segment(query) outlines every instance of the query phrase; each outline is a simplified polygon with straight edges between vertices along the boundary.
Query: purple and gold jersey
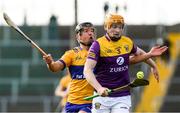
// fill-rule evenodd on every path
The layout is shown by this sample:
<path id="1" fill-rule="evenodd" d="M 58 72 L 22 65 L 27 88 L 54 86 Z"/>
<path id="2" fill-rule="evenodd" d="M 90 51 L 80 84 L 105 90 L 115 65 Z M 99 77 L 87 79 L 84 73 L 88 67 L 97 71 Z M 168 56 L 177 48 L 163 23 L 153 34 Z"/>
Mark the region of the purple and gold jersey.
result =
<path id="1" fill-rule="evenodd" d="M 64 63 L 69 69 L 70 74 L 72 79 L 70 84 L 70 88 L 67 101 L 73 104 L 84 104 L 91 103 L 91 101 L 84 100 L 83 98 L 92 95 L 94 90 L 92 86 L 87 82 L 83 74 L 84 65 L 86 60 L 88 51 L 84 49 L 79 48 L 81 47 L 77 47 L 73 49 L 68 51 L 61 57 L 60 61 Z"/>
<path id="2" fill-rule="evenodd" d="M 108 36 L 103 36 L 93 43 L 89 51 L 88 58 L 88 59 L 92 59 L 97 61 L 96 68 L 95 66 L 94 72 L 99 83 L 104 87 L 106 87 L 110 89 L 113 89 L 127 84 L 130 83 L 128 71 L 129 65 L 129 57 L 131 53 L 136 53 L 137 49 L 137 48 L 133 43 L 133 42 L 130 38 L 123 36 L 122 35 L 121 39 L 116 42 L 111 41 Z M 114 97 L 130 95 L 130 93 L 127 89 L 126 91 L 116 92 L 110 94 L 109 96 Z"/>

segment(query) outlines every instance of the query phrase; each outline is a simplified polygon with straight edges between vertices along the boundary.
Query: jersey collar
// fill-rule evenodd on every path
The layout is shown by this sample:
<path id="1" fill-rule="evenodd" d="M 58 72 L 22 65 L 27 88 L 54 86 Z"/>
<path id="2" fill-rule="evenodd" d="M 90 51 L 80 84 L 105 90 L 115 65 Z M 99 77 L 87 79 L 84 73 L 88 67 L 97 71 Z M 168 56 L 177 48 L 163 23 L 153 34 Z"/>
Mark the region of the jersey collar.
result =
<path id="1" fill-rule="evenodd" d="M 112 41 L 111 40 L 108 34 L 106 32 L 105 36 L 108 41 Z"/>

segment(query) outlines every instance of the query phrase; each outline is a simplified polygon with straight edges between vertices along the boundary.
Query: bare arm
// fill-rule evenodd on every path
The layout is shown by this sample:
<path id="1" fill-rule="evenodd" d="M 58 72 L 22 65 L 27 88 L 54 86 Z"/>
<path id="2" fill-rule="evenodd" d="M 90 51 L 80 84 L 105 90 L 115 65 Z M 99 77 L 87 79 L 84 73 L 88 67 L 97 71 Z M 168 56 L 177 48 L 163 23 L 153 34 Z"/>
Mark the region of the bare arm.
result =
<path id="1" fill-rule="evenodd" d="M 49 55 L 43 56 L 43 58 L 47 65 L 50 71 L 51 70 L 53 72 L 58 72 L 58 71 L 63 69 L 64 68 L 64 64 L 58 60 L 56 61 L 55 62 L 50 54 L 47 54 Z"/>
<path id="2" fill-rule="evenodd" d="M 156 67 L 156 65 L 154 61 L 150 58 L 146 60 L 145 59 L 145 63 L 146 63 L 152 67 Z M 140 48 L 138 46 L 137 51 L 137 53 L 135 54 L 139 55 L 146 54 L 146 52 Z"/>
<path id="3" fill-rule="evenodd" d="M 97 62 L 95 60 L 87 59 L 84 67 L 84 74 L 86 78 L 86 79 L 96 90 L 100 95 L 104 96 L 108 95 L 108 89 L 101 86 L 99 82 L 97 80 L 93 72 L 94 67 L 95 67 Z"/>
<path id="4" fill-rule="evenodd" d="M 58 85 L 55 91 L 55 95 L 57 96 L 66 97 L 68 95 L 69 85 L 66 90 L 63 90 L 63 89 L 62 85 Z"/>
<path id="5" fill-rule="evenodd" d="M 150 58 L 155 57 L 162 55 L 162 53 L 164 53 L 167 49 L 169 47 L 165 46 L 161 47 L 159 46 L 155 46 L 153 47 L 152 47 L 150 51 L 147 53 L 142 50 L 140 50 L 139 55 L 135 55 L 130 57 L 130 64 L 138 63 L 144 61 L 145 61 Z"/>
<path id="6" fill-rule="evenodd" d="M 146 60 L 145 59 L 145 63 L 147 63 L 150 67 L 151 65 L 151 70 L 154 75 L 154 76 L 158 83 L 159 81 L 159 75 L 157 67 L 155 62 L 150 58 Z M 139 48 L 137 48 L 136 56 L 137 55 L 142 55 L 147 53 L 143 50 Z M 167 47 L 165 47 L 165 50 L 167 50 Z"/>
<path id="7" fill-rule="evenodd" d="M 148 53 L 141 55 L 139 55 L 135 56 L 137 55 L 130 56 L 129 61 L 130 64 L 134 64 L 144 61 L 144 63 L 147 59 L 151 58 L 151 55 Z"/>
<path id="8" fill-rule="evenodd" d="M 59 96 L 64 97 L 67 95 L 67 91 L 65 90 L 64 92 L 62 86 L 58 85 L 55 91 L 55 96 Z"/>
<path id="9" fill-rule="evenodd" d="M 97 62 L 93 60 L 89 59 L 87 59 L 84 67 L 84 74 L 86 78 L 87 81 L 97 90 L 101 87 L 102 87 L 96 79 L 95 74 L 94 76 L 93 70 Z"/>

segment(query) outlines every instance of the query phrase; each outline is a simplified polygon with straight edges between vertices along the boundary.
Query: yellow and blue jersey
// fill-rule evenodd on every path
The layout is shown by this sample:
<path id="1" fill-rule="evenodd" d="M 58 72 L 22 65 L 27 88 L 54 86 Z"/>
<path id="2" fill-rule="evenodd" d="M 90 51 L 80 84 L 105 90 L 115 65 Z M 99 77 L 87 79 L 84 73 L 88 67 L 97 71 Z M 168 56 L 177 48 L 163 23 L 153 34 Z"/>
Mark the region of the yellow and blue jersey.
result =
<path id="1" fill-rule="evenodd" d="M 71 79 L 70 75 L 68 75 L 64 76 L 59 82 L 59 85 L 62 86 L 64 92 L 65 91 L 66 91 L 71 81 Z M 61 103 L 62 106 L 66 106 L 65 105 L 67 101 L 67 97 L 63 97 L 65 98 L 62 98 Z"/>
<path id="2" fill-rule="evenodd" d="M 121 36 L 121 39 L 117 41 L 111 41 L 107 34 L 106 36 L 101 37 L 96 41 L 93 43 L 89 51 L 88 58 L 91 59 L 96 60 L 97 62 L 94 72 L 98 81 L 103 87 L 108 87 L 106 88 L 112 89 L 125 85 L 126 85 L 130 82 L 129 77 L 128 71 L 129 65 L 129 57 L 131 53 L 136 53 L 137 49 L 133 42 L 130 38 L 125 36 Z M 114 97 L 121 96 L 130 95 L 130 93 L 127 89 L 127 91 L 115 92 L 110 94 L 109 96 Z"/>
<path id="3" fill-rule="evenodd" d="M 84 100 L 83 98 L 92 95 L 94 90 L 92 86 L 87 82 L 83 74 L 84 65 L 86 60 L 88 51 L 79 47 L 75 47 L 75 48 L 66 52 L 65 53 L 60 59 L 60 61 L 64 63 L 67 68 L 68 66 L 70 74 L 72 79 L 70 85 L 70 87 L 67 101 L 74 104 L 82 104 L 91 103 L 91 101 Z"/>

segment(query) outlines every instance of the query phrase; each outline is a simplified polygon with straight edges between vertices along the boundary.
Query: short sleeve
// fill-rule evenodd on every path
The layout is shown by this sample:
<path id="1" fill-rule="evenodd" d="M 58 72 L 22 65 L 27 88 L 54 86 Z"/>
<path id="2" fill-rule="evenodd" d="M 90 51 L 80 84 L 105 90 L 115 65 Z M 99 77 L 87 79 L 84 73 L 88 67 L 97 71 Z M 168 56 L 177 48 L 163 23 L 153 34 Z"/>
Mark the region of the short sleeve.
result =
<path id="1" fill-rule="evenodd" d="M 71 52 L 73 51 L 69 51 L 65 52 L 65 53 L 60 59 L 60 61 L 64 63 L 66 67 L 69 67 L 72 63 L 72 57 L 75 55 Z"/>
<path id="2" fill-rule="evenodd" d="M 98 42 L 96 41 L 94 41 L 90 48 L 88 53 L 88 57 L 86 58 L 91 59 L 92 59 L 97 61 L 100 55 L 100 46 Z"/>
<path id="3" fill-rule="evenodd" d="M 133 42 L 133 46 L 132 49 L 130 53 L 134 54 L 135 53 L 137 52 L 137 47 Z"/>

